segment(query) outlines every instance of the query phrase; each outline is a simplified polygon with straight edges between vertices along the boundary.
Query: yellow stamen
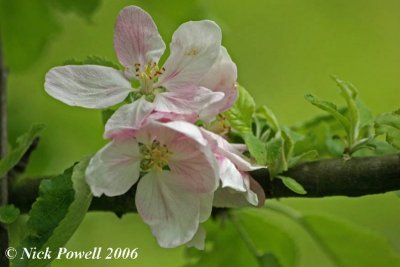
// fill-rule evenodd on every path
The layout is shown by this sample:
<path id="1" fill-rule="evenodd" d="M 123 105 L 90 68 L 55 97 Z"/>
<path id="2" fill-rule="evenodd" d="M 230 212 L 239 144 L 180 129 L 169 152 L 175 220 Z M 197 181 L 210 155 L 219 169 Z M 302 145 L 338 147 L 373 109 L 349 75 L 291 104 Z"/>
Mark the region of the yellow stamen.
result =
<path id="1" fill-rule="evenodd" d="M 143 157 L 140 166 L 143 172 L 144 171 L 149 171 L 150 169 L 154 169 L 160 171 L 164 169 L 166 167 L 168 167 L 168 163 L 170 158 L 172 154 L 168 149 L 166 145 L 161 145 L 158 141 L 154 140 L 152 144 L 148 145 L 144 144 L 140 144 L 140 153 L 141 151 Z"/>

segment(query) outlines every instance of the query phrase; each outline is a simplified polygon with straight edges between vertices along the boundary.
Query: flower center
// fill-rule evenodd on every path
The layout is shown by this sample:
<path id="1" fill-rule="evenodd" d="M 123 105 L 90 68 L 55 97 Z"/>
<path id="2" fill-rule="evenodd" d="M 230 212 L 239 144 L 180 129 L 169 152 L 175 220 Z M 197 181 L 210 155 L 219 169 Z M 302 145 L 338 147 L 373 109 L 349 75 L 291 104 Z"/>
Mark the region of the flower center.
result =
<path id="1" fill-rule="evenodd" d="M 230 131 L 231 130 L 228 122 L 225 116 L 226 115 L 220 114 L 214 119 L 216 120 L 212 121 L 209 125 L 207 125 L 206 129 L 219 135 L 223 136 L 223 137 L 228 135 Z"/>
<path id="2" fill-rule="evenodd" d="M 159 68 L 159 67 L 156 62 L 150 62 L 146 64 L 145 64 L 143 68 L 141 70 L 141 64 L 139 63 L 135 64 L 136 77 L 137 77 L 141 84 L 141 88 L 140 89 L 144 94 L 152 92 L 154 88 L 153 87 L 154 82 L 156 82 L 159 76 L 163 73 L 165 69 L 163 68 Z"/>
<path id="3" fill-rule="evenodd" d="M 166 145 L 162 145 L 156 140 L 149 144 L 140 144 L 140 151 L 142 155 L 142 159 L 140 163 L 140 167 L 142 171 L 148 171 L 153 168 L 160 171 L 164 169 L 168 168 L 168 163 L 170 158 L 172 154 L 168 149 Z"/>
<path id="4" fill-rule="evenodd" d="M 146 64 L 141 68 L 141 63 L 137 63 L 133 66 L 135 67 L 136 76 L 140 83 L 140 87 L 138 92 L 136 92 L 135 96 L 135 100 L 140 97 L 144 95 L 148 101 L 152 102 L 154 99 L 156 94 L 160 93 L 165 91 L 165 89 L 161 87 L 154 88 L 154 84 L 158 79 L 161 74 L 166 70 L 158 66 L 156 62 L 150 62 Z"/>

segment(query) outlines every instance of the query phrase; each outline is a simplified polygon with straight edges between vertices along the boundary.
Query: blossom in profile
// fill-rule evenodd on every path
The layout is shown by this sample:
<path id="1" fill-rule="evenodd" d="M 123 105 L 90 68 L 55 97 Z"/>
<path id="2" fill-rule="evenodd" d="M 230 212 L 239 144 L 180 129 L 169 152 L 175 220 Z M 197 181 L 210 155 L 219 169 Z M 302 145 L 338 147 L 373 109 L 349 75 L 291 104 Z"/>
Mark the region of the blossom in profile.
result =
<path id="1" fill-rule="evenodd" d="M 252 165 L 249 160 L 245 158 L 242 154 L 247 149 L 246 145 L 240 144 L 232 144 L 220 136 L 204 129 L 202 129 L 202 134 L 206 139 L 214 154 L 219 166 L 220 187 L 216 191 L 214 195 L 214 201 L 213 205 L 217 207 L 223 207 L 230 208 L 250 206 L 263 206 L 265 199 L 265 194 L 261 186 L 250 176 L 249 172 L 258 169 L 266 167 Z"/>
<path id="2" fill-rule="evenodd" d="M 174 247 L 190 242 L 200 231 L 199 224 L 207 220 L 211 213 L 214 192 L 218 186 L 218 170 L 215 158 L 199 128 L 192 124 L 183 121 L 161 122 L 154 120 L 147 120 L 138 128 L 129 134 L 122 134 L 100 150 L 95 155 L 91 160 L 86 171 L 86 179 L 94 196 L 99 196 L 103 194 L 110 197 L 124 194 L 137 182 L 135 202 L 138 213 L 149 226 L 161 247 Z"/>
<path id="3" fill-rule="evenodd" d="M 133 6 L 125 7 L 119 14 L 115 25 L 114 46 L 119 61 L 124 68 L 123 71 L 104 66 L 92 65 L 71 65 L 56 67 L 50 70 L 46 75 L 45 88 L 46 92 L 53 97 L 69 105 L 90 108 L 106 108 L 122 102 L 126 99 L 135 101 L 143 97 L 152 105 L 153 110 L 161 112 L 183 114 L 194 114 L 207 117 L 213 116 L 226 109 L 232 104 L 236 96 L 236 66 L 230 58 L 225 48 L 221 47 L 221 31 L 217 24 L 209 20 L 191 21 L 182 24 L 173 35 L 170 47 L 171 52 L 164 65 L 160 68 L 159 61 L 165 49 L 165 45 L 151 16 L 140 8 Z"/>

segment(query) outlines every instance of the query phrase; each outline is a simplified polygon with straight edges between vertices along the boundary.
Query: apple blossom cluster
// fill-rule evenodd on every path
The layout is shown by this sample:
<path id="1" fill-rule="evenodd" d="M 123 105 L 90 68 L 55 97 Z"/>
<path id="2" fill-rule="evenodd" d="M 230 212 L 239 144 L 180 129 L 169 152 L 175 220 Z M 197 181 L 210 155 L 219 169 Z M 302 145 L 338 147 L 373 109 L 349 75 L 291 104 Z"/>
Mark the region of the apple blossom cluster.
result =
<path id="1" fill-rule="evenodd" d="M 138 7 L 130 6 L 123 9 L 118 16 L 115 29 L 114 45 L 119 62 L 123 67 L 123 71 L 109 67 L 93 65 L 69 65 L 52 68 L 46 75 L 45 90 L 51 96 L 69 105 L 100 109 L 120 105 L 106 123 L 104 137 L 111 141 L 93 156 L 86 170 L 86 179 L 94 196 L 117 196 L 125 193 L 136 183 L 135 203 L 138 213 L 150 227 L 159 244 L 163 247 L 174 247 L 184 244 L 203 248 L 205 236 L 201 224 L 210 217 L 212 207 L 234 207 L 262 205 L 265 196 L 261 188 L 247 173 L 260 167 L 252 165 L 242 154 L 247 149 L 245 145 L 231 144 L 221 136 L 195 122 L 212 122 L 221 113 L 230 108 L 236 99 L 237 91 L 235 84 L 237 77 L 236 66 L 221 43 L 221 31 L 216 23 L 207 20 L 184 22 L 173 34 L 169 55 L 162 67 L 158 63 L 165 49 L 165 45 L 151 16 Z"/>

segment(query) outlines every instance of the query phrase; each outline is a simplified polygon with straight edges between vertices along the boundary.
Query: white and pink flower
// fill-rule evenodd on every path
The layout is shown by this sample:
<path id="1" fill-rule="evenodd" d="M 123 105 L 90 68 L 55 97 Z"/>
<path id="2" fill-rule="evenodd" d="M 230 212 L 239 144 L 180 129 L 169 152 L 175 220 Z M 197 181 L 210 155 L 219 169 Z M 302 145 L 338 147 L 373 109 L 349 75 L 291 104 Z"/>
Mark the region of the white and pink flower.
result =
<path id="1" fill-rule="evenodd" d="M 200 248 L 204 247 L 205 234 L 200 224 L 209 218 L 213 205 L 220 207 L 256 206 L 262 204 L 265 197 L 261 187 L 247 173 L 260 167 L 252 165 L 241 155 L 246 146 L 229 144 L 225 139 L 193 124 L 199 119 L 210 121 L 218 114 L 230 108 L 236 99 L 237 91 L 235 85 L 237 77 L 236 66 L 221 43 L 221 29 L 213 22 L 207 20 L 183 23 L 173 35 L 170 47 L 171 53 L 163 67 L 158 66 L 159 61 L 165 49 L 165 45 L 150 15 L 138 7 L 130 6 L 120 11 L 115 28 L 114 45 L 119 62 L 124 67 L 123 71 L 109 67 L 93 65 L 72 65 L 53 68 L 46 75 L 45 89 L 48 94 L 69 105 L 91 108 L 106 108 L 122 102 L 128 98 L 133 102 L 122 106 L 106 122 L 104 137 L 112 140 L 93 156 L 86 170 L 86 179 L 94 196 L 106 195 L 111 197 L 124 194 L 137 183 L 135 202 L 138 213 L 149 226 L 162 247 L 175 247 L 185 243 Z M 133 87 L 134 81 L 140 85 Z"/>
<path id="2" fill-rule="evenodd" d="M 206 117 L 211 117 L 228 108 L 233 102 L 236 96 L 236 66 L 232 61 L 226 51 L 221 45 L 221 31 L 217 24 L 209 20 L 185 22 L 174 33 L 170 47 L 171 53 L 163 67 L 159 67 L 158 63 L 165 49 L 165 45 L 151 16 L 140 8 L 134 6 L 130 6 L 123 9 L 119 14 L 115 28 L 114 45 L 118 59 L 124 68 L 124 72 L 110 67 L 91 65 L 71 65 L 52 68 L 46 75 L 45 89 L 48 94 L 69 105 L 90 108 L 106 108 L 122 102 L 131 94 L 133 101 L 144 96 L 155 111 L 182 114 L 194 114 Z M 131 85 L 134 80 L 139 81 L 140 85 L 137 89 Z"/>
<path id="3" fill-rule="evenodd" d="M 104 194 L 108 196 L 117 196 L 126 193 L 134 184 L 138 182 L 135 199 L 137 211 L 146 223 L 150 226 L 153 233 L 162 247 L 174 247 L 191 241 L 199 229 L 199 224 L 207 220 L 211 213 L 214 192 L 218 186 L 218 169 L 214 156 L 209 148 L 198 127 L 186 122 L 180 121 L 164 123 L 152 120 L 146 122 L 142 127 L 134 132 L 134 136 L 114 140 L 103 148 L 92 158 L 86 171 L 86 178 L 94 196 L 100 196 Z"/>
<path id="4" fill-rule="evenodd" d="M 249 174 L 249 172 L 258 169 L 266 167 L 252 165 L 249 160 L 245 158 L 242 154 L 247 148 L 244 144 L 231 144 L 226 140 L 220 136 L 204 129 L 202 129 L 202 133 L 212 150 L 217 160 L 219 167 L 219 174 L 221 182 L 221 186 L 216 191 L 214 195 L 214 201 L 213 205 L 217 207 L 223 207 L 230 208 L 250 206 L 263 206 L 265 199 L 265 194 L 261 186 Z"/>

